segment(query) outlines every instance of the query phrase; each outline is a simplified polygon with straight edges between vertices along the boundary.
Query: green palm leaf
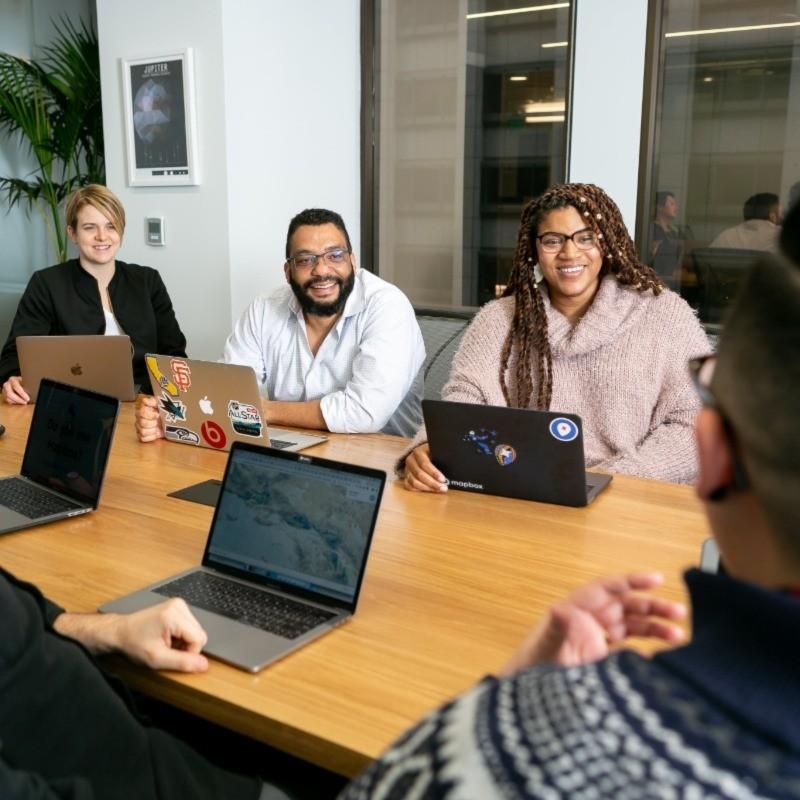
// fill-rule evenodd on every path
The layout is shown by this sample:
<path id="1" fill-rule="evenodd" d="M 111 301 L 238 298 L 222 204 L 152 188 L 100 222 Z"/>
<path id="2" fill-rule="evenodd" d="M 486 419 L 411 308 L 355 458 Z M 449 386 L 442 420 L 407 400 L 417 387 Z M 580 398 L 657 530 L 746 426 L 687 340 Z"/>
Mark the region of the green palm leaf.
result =
<path id="1" fill-rule="evenodd" d="M 44 206 L 50 219 L 49 228 L 61 261 L 67 258 L 67 240 L 60 218 L 60 205 L 72 190 L 87 183 L 105 183 L 98 44 L 95 33 L 82 22 L 79 27 L 62 16 L 54 40 L 45 48 L 39 62 L 31 62 L 6 53 L 0 53 L 0 129 L 27 146 L 37 162 L 37 169 L 26 178 L 0 177 L 0 195 L 4 195 L 9 209 L 18 204 L 30 213 L 34 208 Z"/>

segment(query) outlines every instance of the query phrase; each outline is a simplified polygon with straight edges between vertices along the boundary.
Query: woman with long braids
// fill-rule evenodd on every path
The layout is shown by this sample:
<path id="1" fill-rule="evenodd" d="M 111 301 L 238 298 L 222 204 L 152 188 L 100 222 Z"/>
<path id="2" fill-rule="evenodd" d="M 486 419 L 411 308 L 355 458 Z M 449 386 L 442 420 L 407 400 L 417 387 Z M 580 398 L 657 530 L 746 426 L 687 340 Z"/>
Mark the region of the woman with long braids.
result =
<path id="1" fill-rule="evenodd" d="M 699 405 L 687 369 L 688 358 L 706 354 L 711 347 L 694 313 L 684 300 L 665 287 L 654 271 L 641 262 L 615 202 L 598 186 L 574 183 L 555 186 L 527 204 L 522 215 L 512 270 L 504 296 L 482 307 L 466 332 L 441 395 L 444 400 L 574 413 L 582 416 L 586 462 L 592 468 L 676 482 L 691 482 L 696 474 L 692 424 Z M 446 491 L 446 478 L 431 462 L 423 428 L 405 460 L 405 486 L 411 490 Z"/>

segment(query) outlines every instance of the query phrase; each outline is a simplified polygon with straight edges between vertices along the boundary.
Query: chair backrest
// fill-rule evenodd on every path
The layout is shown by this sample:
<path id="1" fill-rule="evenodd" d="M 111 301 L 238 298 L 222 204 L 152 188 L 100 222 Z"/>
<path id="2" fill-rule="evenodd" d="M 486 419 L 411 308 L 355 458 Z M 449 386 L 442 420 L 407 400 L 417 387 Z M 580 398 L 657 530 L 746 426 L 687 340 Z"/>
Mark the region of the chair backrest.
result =
<path id="1" fill-rule="evenodd" d="M 448 379 L 453 359 L 465 330 L 472 316 L 472 312 L 463 311 L 444 311 L 440 312 L 427 309 L 417 309 L 417 316 L 426 349 L 426 359 L 423 367 L 424 385 L 423 395 L 425 399 L 440 399 L 442 387 Z"/>
<path id="2" fill-rule="evenodd" d="M 765 255 L 763 251 L 726 248 L 707 248 L 694 248 L 691 254 L 698 283 L 701 321 L 708 323 L 718 323 L 737 292 L 740 282 L 753 264 Z"/>

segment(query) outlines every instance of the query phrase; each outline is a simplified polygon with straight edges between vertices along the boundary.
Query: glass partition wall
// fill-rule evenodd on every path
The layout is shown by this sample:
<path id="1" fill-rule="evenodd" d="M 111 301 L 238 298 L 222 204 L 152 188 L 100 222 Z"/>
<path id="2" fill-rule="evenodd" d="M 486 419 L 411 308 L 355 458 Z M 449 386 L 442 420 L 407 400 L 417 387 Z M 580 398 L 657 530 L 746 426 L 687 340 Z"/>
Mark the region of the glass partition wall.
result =
<path id="1" fill-rule="evenodd" d="M 521 209 L 526 202 L 551 184 L 564 180 L 566 161 L 570 3 L 528 4 L 506 0 L 377 0 L 375 78 L 377 97 L 374 205 L 376 209 L 372 256 L 382 277 L 400 286 L 416 306 L 453 307 L 478 305 L 501 294 L 509 273 Z"/>
<path id="2" fill-rule="evenodd" d="M 651 53 L 655 60 L 651 94 L 653 127 L 644 131 L 642 169 L 650 172 L 640 183 L 639 242 L 643 257 L 698 310 L 703 321 L 712 330 L 719 324 L 744 271 L 761 252 L 774 248 L 782 212 L 792 197 L 800 194 L 800 3 L 795 0 L 664 0 L 653 5 Z"/>

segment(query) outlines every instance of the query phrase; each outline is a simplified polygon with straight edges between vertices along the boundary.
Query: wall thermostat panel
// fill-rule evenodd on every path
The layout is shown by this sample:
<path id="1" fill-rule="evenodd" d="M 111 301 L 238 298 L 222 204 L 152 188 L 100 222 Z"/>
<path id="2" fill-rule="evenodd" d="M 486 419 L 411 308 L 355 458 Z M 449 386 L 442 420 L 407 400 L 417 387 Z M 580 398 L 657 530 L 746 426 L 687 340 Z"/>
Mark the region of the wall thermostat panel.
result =
<path id="1" fill-rule="evenodd" d="M 149 217 L 145 219 L 146 225 L 146 244 L 154 246 L 163 246 L 166 244 L 165 235 L 165 228 L 164 217 Z"/>

